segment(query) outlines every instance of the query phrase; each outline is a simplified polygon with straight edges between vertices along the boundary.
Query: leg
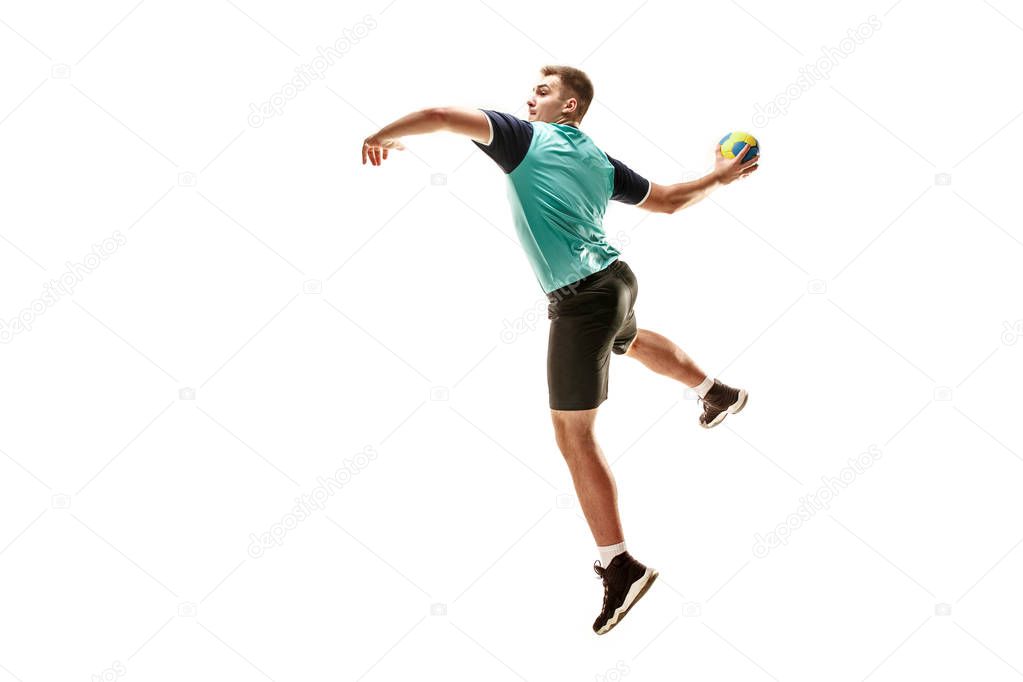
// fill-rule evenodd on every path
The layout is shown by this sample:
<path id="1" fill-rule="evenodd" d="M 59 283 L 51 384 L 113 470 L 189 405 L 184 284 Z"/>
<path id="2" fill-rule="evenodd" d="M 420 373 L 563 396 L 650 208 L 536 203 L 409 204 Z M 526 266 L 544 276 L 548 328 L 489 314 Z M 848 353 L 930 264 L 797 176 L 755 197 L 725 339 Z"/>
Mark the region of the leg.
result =
<path id="1" fill-rule="evenodd" d="M 600 636 L 614 627 L 646 592 L 657 577 L 657 571 L 640 563 L 625 549 L 623 531 L 618 509 L 616 482 L 593 432 L 597 410 L 607 396 L 610 355 L 624 353 L 637 330 L 631 310 L 635 297 L 635 281 L 626 265 L 617 261 L 596 277 L 590 279 L 566 299 L 552 301 L 548 311 L 551 324 L 548 352 L 548 378 L 551 412 L 557 443 L 569 467 L 576 493 L 601 557 L 592 567 L 603 583 L 604 595 L 601 612 L 593 623 L 593 630 Z"/>
<path id="2" fill-rule="evenodd" d="M 558 445 L 569 467 L 579 502 L 597 546 L 607 546 L 623 542 L 624 537 L 617 504 L 617 490 L 614 478 L 601 449 L 595 439 L 593 427 L 598 409 L 580 410 L 552 410 L 551 413 Z"/>
<path id="3" fill-rule="evenodd" d="M 666 337 L 646 329 L 639 329 L 633 342 L 625 354 L 640 360 L 645 366 L 658 373 L 675 379 L 696 390 L 703 404 L 703 410 L 699 418 L 700 425 L 705 428 L 711 428 L 720 423 L 727 415 L 740 412 L 746 404 L 748 395 L 746 390 L 731 387 L 715 379 L 712 383 L 706 375 L 684 351 Z"/>
<path id="4" fill-rule="evenodd" d="M 638 360 L 653 371 L 677 380 L 692 388 L 701 384 L 707 376 L 683 350 L 669 339 L 655 332 L 645 329 L 639 329 L 635 339 L 625 354 Z"/>
<path id="5" fill-rule="evenodd" d="M 594 437 L 593 426 L 597 410 L 551 410 L 558 444 L 569 466 L 579 499 L 596 544 L 611 553 L 617 550 L 608 546 L 625 542 L 617 506 L 617 491 L 613 476 L 602 452 Z M 594 570 L 603 582 L 604 596 L 601 610 L 591 628 L 599 635 L 604 634 L 617 625 L 647 591 L 659 575 L 658 571 L 641 563 L 621 546 L 610 562 L 603 558 L 594 564 Z"/>

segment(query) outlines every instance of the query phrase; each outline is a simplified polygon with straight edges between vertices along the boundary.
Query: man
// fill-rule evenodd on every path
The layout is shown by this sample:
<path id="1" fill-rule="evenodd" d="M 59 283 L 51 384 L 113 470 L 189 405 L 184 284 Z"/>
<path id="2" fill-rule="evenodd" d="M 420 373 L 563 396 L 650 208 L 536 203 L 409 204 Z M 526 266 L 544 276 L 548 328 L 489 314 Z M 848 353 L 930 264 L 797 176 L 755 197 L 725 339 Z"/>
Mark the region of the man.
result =
<path id="1" fill-rule="evenodd" d="M 716 188 L 747 176 L 758 168 L 759 155 L 743 162 L 748 145 L 733 159 L 725 159 L 717 147 L 714 171 L 696 181 L 667 185 L 652 183 L 600 150 L 579 125 L 593 99 L 593 85 L 585 73 L 570 66 L 545 66 L 528 102 L 528 121 L 498 111 L 449 107 L 425 109 L 400 118 L 364 140 L 362 160 L 379 167 L 391 150 L 403 150 L 403 136 L 446 130 L 470 137 L 507 174 L 509 196 L 518 237 L 549 303 L 550 326 L 547 367 L 550 406 L 557 444 L 568 464 L 578 497 L 600 555 L 593 568 L 604 584 L 604 603 L 592 629 L 602 635 L 615 626 L 651 586 L 659 572 L 640 563 L 627 551 L 618 511 L 616 484 L 593 431 L 598 406 L 607 398 L 610 353 L 631 356 L 656 372 L 678 380 L 695 391 L 704 405 L 698 423 L 708 429 L 744 407 L 748 394 L 708 377 L 674 342 L 652 331 L 638 328 L 633 310 L 638 291 L 636 276 L 605 237 L 602 221 L 609 199 L 669 214 L 698 202 Z"/>

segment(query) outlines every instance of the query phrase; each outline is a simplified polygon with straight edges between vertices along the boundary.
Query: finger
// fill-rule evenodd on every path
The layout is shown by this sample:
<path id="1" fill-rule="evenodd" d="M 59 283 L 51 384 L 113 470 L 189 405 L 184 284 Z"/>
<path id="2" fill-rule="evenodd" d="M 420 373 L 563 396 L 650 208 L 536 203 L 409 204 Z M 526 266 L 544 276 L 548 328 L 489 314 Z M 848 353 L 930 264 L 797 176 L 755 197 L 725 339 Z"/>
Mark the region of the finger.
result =
<path id="1" fill-rule="evenodd" d="M 758 153 L 752 157 L 744 163 L 743 167 L 746 168 L 752 165 L 756 165 L 759 161 L 759 153 Z"/>
<path id="2" fill-rule="evenodd" d="M 387 159 L 388 157 L 388 150 L 389 149 L 385 148 L 383 150 L 383 159 Z"/>
<path id="3" fill-rule="evenodd" d="M 747 168 L 743 170 L 742 175 L 744 177 L 750 174 L 755 171 L 758 167 L 758 166 L 759 165 L 755 164 L 754 165 Z"/>
<path id="4" fill-rule="evenodd" d="M 367 148 L 365 144 L 365 142 L 362 149 L 362 164 L 365 165 L 367 161 Z"/>
<path id="5" fill-rule="evenodd" d="M 735 159 L 738 163 L 742 163 L 742 158 L 743 160 L 745 154 L 750 147 L 748 141 L 736 155 L 735 153 Z"/>
<path id="6" fill-rule="evenodd" d="M 377 166 L 381 165 L 380 150 L 381 149 L 378 148 L 374 149 L 374 155 L 376 163 Z"/>

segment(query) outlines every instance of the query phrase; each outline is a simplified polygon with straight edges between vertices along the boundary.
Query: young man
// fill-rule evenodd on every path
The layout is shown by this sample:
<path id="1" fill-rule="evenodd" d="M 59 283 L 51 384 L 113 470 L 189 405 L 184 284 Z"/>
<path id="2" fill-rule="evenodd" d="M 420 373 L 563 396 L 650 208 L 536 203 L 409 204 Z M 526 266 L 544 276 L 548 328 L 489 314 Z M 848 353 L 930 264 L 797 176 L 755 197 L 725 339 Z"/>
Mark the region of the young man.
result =
<path id="1" fill-rule="evenodd" d="M 716 188 L 752 174 L 758 167 L 759 155 L 742 163 L 748 145 L 734 159 L 725 159 L 717 147 L 714 171 L 696 181 L 667 185 L 653 184 L 599 149 L 579 125 L 593 98 L 593 85 L 584 72 L 570 66 L 545 66 L 528 102 L 528 121 L 498 111 L 449 107 L 425 109 L 400 118 L 364 140 L 361 159 L 378 167 L 391 150 L 404 150 L 403 136 L 446 130 L 470 137 L 507 174 L 512 212 L 519 240 L 547 297 L 550 323 L 547 368 L 550 406 L 557 444 L 568 464 L 580 503 L 601 557 L 593 565 L 604 586 L 604 603 L 592 629 L 602 635 L 616 625 L 654 582 L 659 572 L 640 563 L 627 551 L 618 510 L 616 484 L 593 431 L 597 409 L 607 396 L 610 353 L 633 357 L 651 369 L 693 388 L 704 404 L 698 423 L 708 429 L 744 407 L 748 395 L 707 376 L 682 349 L 661 334 L 638 328 L 633 310 L 638 291 L 636 276 L 606 239 L 602 221 L 609 199 L 669 214 L 698 202 Z"/>

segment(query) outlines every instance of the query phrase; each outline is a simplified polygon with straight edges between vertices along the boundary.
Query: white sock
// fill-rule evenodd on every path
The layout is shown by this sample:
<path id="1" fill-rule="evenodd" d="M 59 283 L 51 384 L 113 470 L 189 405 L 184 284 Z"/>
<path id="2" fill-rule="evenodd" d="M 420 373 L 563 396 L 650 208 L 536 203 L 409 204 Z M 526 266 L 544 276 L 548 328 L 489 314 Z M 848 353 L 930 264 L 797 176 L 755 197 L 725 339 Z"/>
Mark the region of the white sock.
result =
<path id="1" fill-rule="evenodd" d="M 618 555 L 626 551 L 626 545 L 624 540 L 620 543 L 607 546 L 599 546 L 597 547 L 600 557 L 600 563 L 603 568 L 607 568 L 613 558 Z"/>
<path id="2" fill-rule="evenodd" d="M 707 375 L 703 382 L 692 388 L 701 398 L 705 398 L 706 394 L 714 384 L 714 379 L 708 376 Z"/>

